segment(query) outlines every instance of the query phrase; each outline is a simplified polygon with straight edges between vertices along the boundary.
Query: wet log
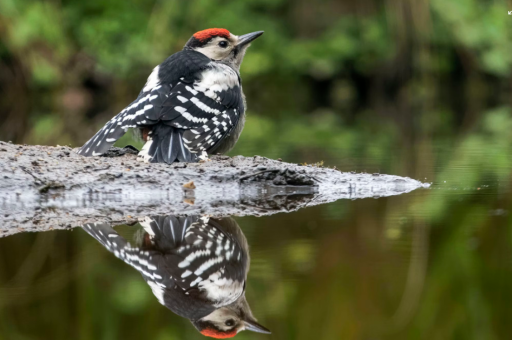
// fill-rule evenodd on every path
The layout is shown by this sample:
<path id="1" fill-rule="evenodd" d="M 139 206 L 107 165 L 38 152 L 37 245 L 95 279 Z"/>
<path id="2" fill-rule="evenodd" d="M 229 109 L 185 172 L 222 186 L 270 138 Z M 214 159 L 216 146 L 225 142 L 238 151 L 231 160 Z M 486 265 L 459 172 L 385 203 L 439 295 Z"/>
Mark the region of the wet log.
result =
<path id="1" fill-rule="evenodd" d="M 68 146 L 28 146 L 0 142 L 0 216 L 3 222 L 0 227 L 0 237 L 24 231 L 37 231 L 72 228 L 89 222 L 134 223 L 145 216 L 161 214 L 185 215 L 204 214 L 219 216 L 233 215 L 238 216 L 250 215 L 261 216 L 296 210 L 302 207 L 326 203 L 341 199 L 351 199 L 390 196 L 408 192 L 429 185 L 409 178 L 382 174 L 344 173 L 330 168 L 292 164 L 259 156 L 249 157 L 212 156 L 211 161 L 200 163 L 148 164 L 137 161 L 136 152 L 128 148 L 112 148 L 105 157 L 82 157 Z"/>

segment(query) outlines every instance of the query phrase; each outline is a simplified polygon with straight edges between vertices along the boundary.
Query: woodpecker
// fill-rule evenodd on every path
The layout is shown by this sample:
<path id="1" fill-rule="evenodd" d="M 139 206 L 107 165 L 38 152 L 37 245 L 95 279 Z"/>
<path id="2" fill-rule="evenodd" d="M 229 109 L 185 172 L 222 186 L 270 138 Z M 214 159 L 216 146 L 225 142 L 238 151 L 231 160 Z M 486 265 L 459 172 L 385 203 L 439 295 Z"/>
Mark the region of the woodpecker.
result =
<path id="1" fill-rule="evenodd" d="M 246 330 L 269 334 L 271 332 L 256 321 L 245 297 L 245 288 L 249 264 L 248 243 L 237 223 L 231 218 L 215 218 L 203 216 L 176 217 L 172 216 L 145 217 L 139 224 L 144 228 L 137 247 L 133 247 L 108 224 L 95 223 L 85 224 L 82 228 L 117 257 L 140 272 L 159 302 L 175 313 L 190 320 L 197 330 L 204 335 L 215 338 L 231 338 L 241 331 Z"/>
<path id="2" fill-rule="evenodd" d="M 263 31 L 237 36 L 225 29 L 213 28 L 197 32 L 188 40 L 183 50 L 172 55 L 159 65 L 155 67 L 136 100 L 114 117 L 77 151 L 84 156 L 97 156 L 103 154 L 131 127 L 139 131 L 145 143 L 138 156 L 139 160 L 146 162 L 164 162 L 170 164 L 176 161 L 183 162 L 195 162 L 208 159 L 208 154 L 227 152 L 233 148 L 241 133 L 245 122 L 245 97 L 242 91 L 242 83 L 239 70 L 247 49 L 252 41 L 262 35 Z"/>

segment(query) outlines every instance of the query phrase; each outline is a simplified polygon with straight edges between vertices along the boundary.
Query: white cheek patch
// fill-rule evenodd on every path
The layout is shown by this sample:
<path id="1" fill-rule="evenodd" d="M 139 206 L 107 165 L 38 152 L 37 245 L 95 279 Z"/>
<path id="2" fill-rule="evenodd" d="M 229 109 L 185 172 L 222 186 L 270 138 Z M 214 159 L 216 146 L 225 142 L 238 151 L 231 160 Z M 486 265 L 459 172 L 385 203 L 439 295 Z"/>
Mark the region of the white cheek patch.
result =
<path id="1" fill-rule="evenodd" d="M 217 60 L 221 60 L 228 56 L 229 55 L 229 51 L 225 49 L 220 50 L 220 48 L 216 46 L 205 46 L 207 47 L 198 48 L 195 50 L 203 54 L 209 58 L 210 59 Z"/>
<path id="2" fill-rule="evenodd" d="M 216 325 L 216 327 L 224 331 L 228 331 L 232 328 L 225 325 L 225 321 L 229 319 L 233 319 L 238 321 L 238 317 L 234 312 L 229 310 L 226 308 L 219 308 L 214 311 L 208 315 L 202 318 L 201 320 L 208 321 Z"/>
<path id="3" fill-rule="evenodd" d="M 209 58 L 215 60 L 220 60 L 226 58 L 230 53 L 232 49 L 232 45 L 226 48 L 223 48 L 218 45 L 220 41 L 227 41 L 221 37 L 215 37 L 205 46 L 194 49 L 203 54 Z"/>

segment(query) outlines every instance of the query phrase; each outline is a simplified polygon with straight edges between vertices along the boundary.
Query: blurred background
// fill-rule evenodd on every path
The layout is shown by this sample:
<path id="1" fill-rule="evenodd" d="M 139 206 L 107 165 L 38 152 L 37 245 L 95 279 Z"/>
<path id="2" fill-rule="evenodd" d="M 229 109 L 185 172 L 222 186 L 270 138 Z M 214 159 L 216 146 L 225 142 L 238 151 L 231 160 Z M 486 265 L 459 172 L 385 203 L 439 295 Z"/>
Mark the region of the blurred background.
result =
<path id="1" fill-rule="evenodd" d="M 80 146 L 138 95 L 153 67 L 180 49 L 194 32 L 211 27 L 224 27 L 238 35 L 262 29 L 266 32 L 248 50 L 241 71 L 248 102 L 248 122 L 232 155 L 258 155 L 300 163 L 320 163 L 346 171 L 396 174 L 434 183 L 431 189 L 391 198 L 345 201 L 265 218 L 246 217 L 237 219 L 251 244 L 252 266 L 246 293 L 260 322 L 274 331 L 272 336 L 241 334 L 239 339 L 505 339 L 511 335 L 512 239 L 511 197 L 512 161 L 512 14 L 512 1 L 448 0 L 371 1 L 301 0 L 170 0 L 52 1 L 0 0 L 0 139 L 17 143 Z M 81 231 L 36 234 L 22 234 L 0 240 L 0 339 L 190 339 L 201 338 L 189 323 L 160 307 L 141 277 Z M 141 145 L 127 135 L 117 145 Z"/>
<path id="2" fill-rule="evenodd" d="M 450 143 L 482 130 L 483 124 L 498 125 L 510 121 L 512 53 L 512 1 L 442 0 L 381 1 L 303 0 L 249 0 L 245 1 L 209 0 L 66 1 L 0 0 L 0 139 L 20 143 L 80 146 L 111 118 L 136 98 L 152 69 L 170 55 L 180 50 L 194 32 L 211 27 L 225 27 L 237 35 L 263 29 L 266 34 L 254 43 L 244 61 L 241 72 L 248 101 L 248 121 L 238 146 L 231 154 L 258 155 L 299 162 L 315 162 L 334 159 L 331 164 L 354 170 L 402 172 L 401 168 L 393 168 L 393 155 L 405 156 L 416 151 L 412 147 L 420 142 L 437 142 Z M 137 144 L 128 136 L 117 144 Z"/>

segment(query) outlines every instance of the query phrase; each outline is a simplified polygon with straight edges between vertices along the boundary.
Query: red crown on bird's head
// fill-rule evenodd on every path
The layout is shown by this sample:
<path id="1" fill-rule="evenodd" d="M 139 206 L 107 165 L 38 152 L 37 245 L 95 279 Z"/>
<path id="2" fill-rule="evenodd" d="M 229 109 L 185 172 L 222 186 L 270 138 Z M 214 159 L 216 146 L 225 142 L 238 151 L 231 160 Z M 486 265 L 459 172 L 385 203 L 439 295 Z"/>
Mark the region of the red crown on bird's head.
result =
<path id="1" fill-rule="evenodd" d="M 207 29 L 194 33 L 193 37 L 202 42 L 218 36 L 223 37 L 227 39 L 229 39 L 230 35 L 230 33 L 227 29 L 219 28 L 209 28 L 211 29 Z"/>
<path id="2" fill-rule="evenodd" d="M 207 328 L 200 331 L 203 335 L 214 338 L 221 339 L 231 338 L 238 334 L 236 328 L 228 332 L 224 332 L 217 330 L 213 328 Z"/>

